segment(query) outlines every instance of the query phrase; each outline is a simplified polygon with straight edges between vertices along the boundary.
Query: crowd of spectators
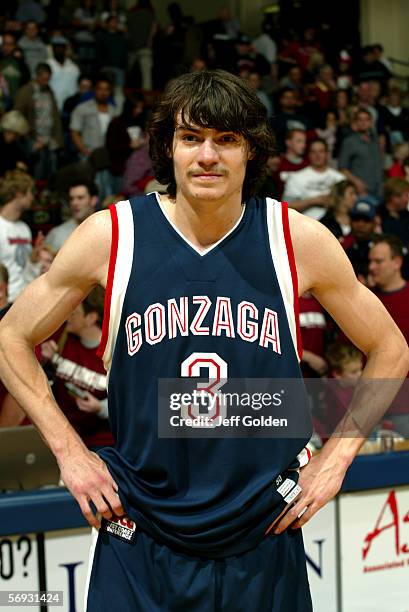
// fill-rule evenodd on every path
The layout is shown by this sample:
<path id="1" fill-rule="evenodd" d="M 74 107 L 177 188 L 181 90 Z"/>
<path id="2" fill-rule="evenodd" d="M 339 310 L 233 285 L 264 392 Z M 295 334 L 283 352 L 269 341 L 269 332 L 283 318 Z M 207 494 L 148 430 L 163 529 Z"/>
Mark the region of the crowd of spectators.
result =
<path id="1" fill-rule="evenodd" d="M 266 15 L 259 34 L 251 39 L 228 9 L 221 9 L 214 19 L 201 24 L 183 13 L 177 1 L 168 5 L 168 25 L 159 22 L 151 0 L 124 5 L 119 0 L 49 3 L 47 12 L 39 0 L 27 0 L 5 11 L 1 21 L 0 86 L 0 316 L 29 282 L 47 270 L 65 240 L 88 215 L 110 202 L 149 192 L 155 187 L 146 131 L 151 107 L 169 79 L 187 71 L 222 68 L 246 79 L 264 105 L 276 138 L 277 154 L 268 160 L 264 182 L 259 187 L 258 195 L 287 200 L 291 207 L 322 222 L 342 245 L 358 278 L 378 295 L 409 341 L 407 246 L 409 242 L 409 111 L 405 81 L 396 77 L 380 45 L 332 47 L 318 25 L 301 27 L 299 31 L 281 32 L 272 16 Z M 106 435 L 106 403 L 102 385 L 101 363 L 90 357 L 100 338 L 101 300 L 94 297 L 76 311 L 64 329 L 37 350 L 58 393 L 73 423 L 88 424 L 74 411 L 93 413 L 86 443 L 94 447 Z M 348 348 L 348 342 L 311 294 L 301 297 L 300 319 L 304 348 L 302 366 L 305 377 L 329 376 L 352 381 L 362 369 L 363 357 L 353 346 Z M 401 406 L 388 414 L 396 430 L 409 437 L 408 409 Z M 79 380 L 69 376 L 65 361 L 74 361 L 86 376 Z M 0 425 L 13 423 L 13 412 L 0 406 Z M 5 407 L 10 400 L 3 389 L 0 400 Z M 24 418 L 15 410 L 15 425 Z"/>

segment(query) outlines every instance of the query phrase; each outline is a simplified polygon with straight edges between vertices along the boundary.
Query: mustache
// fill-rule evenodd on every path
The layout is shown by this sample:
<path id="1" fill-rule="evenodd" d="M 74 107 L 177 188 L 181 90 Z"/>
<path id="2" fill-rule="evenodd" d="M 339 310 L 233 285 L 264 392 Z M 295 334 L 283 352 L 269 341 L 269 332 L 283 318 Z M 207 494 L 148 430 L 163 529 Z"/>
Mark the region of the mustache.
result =
<path id="1" fill-rule="evenodd" d="M 205 174 L 216 174 L 224 176 L 227 176 L 228 172 L 229 171 L 223 168 L 211 168 L 210 170 L 206 170 L 202 168 L 198 168 L 196 169 L 192 169 L 187 172 L 188 176 L 200 175 Z"/>

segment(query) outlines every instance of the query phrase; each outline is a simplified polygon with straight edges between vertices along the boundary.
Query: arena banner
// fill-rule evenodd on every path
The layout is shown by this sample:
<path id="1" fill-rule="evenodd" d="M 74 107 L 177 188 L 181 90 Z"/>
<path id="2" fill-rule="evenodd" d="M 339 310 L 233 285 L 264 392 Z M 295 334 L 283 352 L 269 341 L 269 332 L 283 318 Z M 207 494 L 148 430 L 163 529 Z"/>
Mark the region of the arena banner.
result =
<path id="1" fill-rule="evenodd" d="M 340 495 L 341 554 L 342 592 L 342 612 L 409 612 L 409 487 L 397 487 L 393 488 Z"/>
<path id="2" fill-rule="evenodd" d="M 332 500 L 315 515 L 303 528 L 303 535 L 306 554 L 308 575 L 313 603 L 314 612 L 339 612 L 337 604 L 337 579 L 336 530 L 336 501 Z"/>

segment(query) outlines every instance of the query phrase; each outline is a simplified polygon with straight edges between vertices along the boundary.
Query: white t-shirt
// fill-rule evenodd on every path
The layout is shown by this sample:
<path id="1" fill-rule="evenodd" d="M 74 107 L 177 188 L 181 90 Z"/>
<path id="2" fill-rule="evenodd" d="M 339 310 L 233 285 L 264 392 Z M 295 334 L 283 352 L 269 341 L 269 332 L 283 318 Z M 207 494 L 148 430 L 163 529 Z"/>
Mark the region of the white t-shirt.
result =
<path id="1" fill-rule="evenodd" d="M 290 206 L 292 201 L 301 199 L 307 199 L 318 196 L 324 195 L 329 193 L 333 185 L 345 179 L 343 174 L 329 167 L 323 171 L 314 170 L 311 165 L 301 170 L 289 173 L 285 186 L 283 197 L 283 201 L 287 201 Z M 322 206 L 312 206 L 305 210 L 304 214 L 318 220 L 322 218 L 327 210 Z"/>
<path id="2" fill-rule="evenodd" d="M 32 236 L 31 231 L 27 224 L 22 221 L 10 221 L 3 218 L 0 214 L 0 262 L 7 268 L 9 276 L 8 291 L 8 297 L 10 302 L 14 301 L 15 299 L 24 288 L 27 283 L 24 275 L 24 271 L 31 254 L 32 248 Z"/>
<path id="3" fill-rule="evenodd" d="M 78 226 L 78 222 L 71 218 L 63 223 L 51 229 L 46 236 L 44 242 L 45 244 L 50 246 L 54 251 L 58 251 L 69 237 L 74 231 Z"/>
<path id="4" fill-rule="evenodd" d="M 112 118 L 109 112 L 98 112 L 98 116 L 100 124 L 102 134 L 104 139 L 108 128 L 108 126 Z"/>

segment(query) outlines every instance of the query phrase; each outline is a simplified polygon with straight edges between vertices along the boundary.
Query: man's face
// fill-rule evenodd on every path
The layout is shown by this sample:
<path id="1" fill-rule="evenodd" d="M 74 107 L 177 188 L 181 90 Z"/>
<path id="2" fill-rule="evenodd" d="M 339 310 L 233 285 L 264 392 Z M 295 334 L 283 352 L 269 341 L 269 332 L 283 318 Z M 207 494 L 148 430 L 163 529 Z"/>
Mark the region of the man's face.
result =
<path id="1" fill-rule="evenodd" d="M 69 190 L 69 202 L 72 216 L 76 221 L 80 223 L 95 211 L 97 197 L 91 196 L 86 186 L 81 185 L 73 187 Z"/>
<path id="2" fill-rule="evenodd" d="M 301 131 L 297 131 L 292 133 L 291 138 L 286 140 L 287 148 L 288 152 L 301 157 L 304 155 L 306 146 L 306 134 Z"/>
<path id="3" fill-rule="evenodd" d="M 112 92 L 111 87 L 109 83 L 104 81 L 101 81 L 96 84 L 95 89 L 95 98 L 98 103 L 102 103 L 103 104 L 107 103 L 110 97 Z"/>
<path id="4" fill-rule="evenodd" d="M 288 75 L 289 79 L 294 83 L 296 84 L 300 84 L 302 80 L 302 74 L 301 70 L 298 66 L 294 66 L 289 70 Z"/>
<path id="5" fill-rule="evenodd" d="M 284 112 L 293 110 L 296 106 L 296 98 L 293 92 L 291 91 L 287 91 L 282 94 L 282 95 L 280 99 L 280 103 L 281 107 Z"/>
<path id="6" fill-rule="evenodd" d="M 355 122 L 355 128 L 358 133 L 365 134 L 369 131 L 372 126 L 372 118 L 368 113 L 364 112 L 360 112 L 359 114 L 358 112 Z"/>
<path id="7" fill-rule="evenodd" d="M 38 84 L 41 88 L 43 88 L 47 86 L 51 77 L 51 75 L 48 71 L 44 70 L 41 70 L 41 71 L 37 73 L 36 79 Z"/>
<path id="8" fill-rule="evenodd" d="M 90 79 L 86 78 L 82 78 L 79 83 L 79 87 L 78 87 L 80 94 L 83 94 L 92 90 L 92 82 Z"/>
<path id="9" fill-rule="evenodd" d="M 257 73 L 252 72 L 249 76 L 249 84 L 255 89 L 253 90 L 258 90 L 260 87 L 261 82 L 260 75 Z"/>
<path id="10" fill-rule="evenodd" d="M 81 336 L 81 332 L 88 327 L 87 320 L 83 306 L 80 303 L 74 310 L 69 317 L 67 321 L 66 327 L 67 331 L 76 335 Z"/>
<path id="11" fill-rule="evenodd" d="M 38 36 L 38 27 L 36 23 L 37 22 L 28 22 L 25 28 L 24 33 L 28 38 L 33 40 L 34 39 Z"/>
<path id="12" fill-rule="evenodd" d="M 17 47 L 16 42 L 13 36 L 6 34 L 3 37 L 2 49 L 3 53 L 4 56 L 7 57 L 13 54 Z"/>
<path id="13" fill-rule="evenodd" d="M 365 217 L 351 217 L 351 232 L 355 238 L 359 241 L 369 241 L 371 238 L 375 228 L 375 219 L 371 220 Z"/>
<path id="14" fill-rule="evenodd" d="M 321 169 L 326 167 L 328 163 L 328 153 L 326 148 L 324 144 L 320 142 L 314 142 L 310 147 L 308 156 L 310 163 L 312 167 L 317 169 Z"/>
<path id="15" fill-rule="evenodd" d="M 369 253 L 369 271 L 376 286 L 381 288 L 385 287 L 392 281 L 400 271 L 402 265 L 402 261 L 401 257 L 393 256 L 389 245 L 385 243 L 380 243 L 373 246 Z"/>
<path id="16" fill-rule="evenodd" d="M 391 200 L 393 205 L 393 209 L 396 211 L 402 211 L 406 210 L 408 205 L 409 199 L 409 190 L 405 190 L 400 194 L 396 194 L 391 196 Z"/>
<path id="17" fill-rule="evenodd" d="M 178 116 L 176 123 L 172 148 L 172 153 L 177 190 L 188 200 L 197 200 L 220 201 L 241 193 L 245 175 L 248 156 L 248 146 L 242 135 L 228 131 L 224 132 L 209 128 L 205 128 L 198 126 L 184 126 Z"/>

